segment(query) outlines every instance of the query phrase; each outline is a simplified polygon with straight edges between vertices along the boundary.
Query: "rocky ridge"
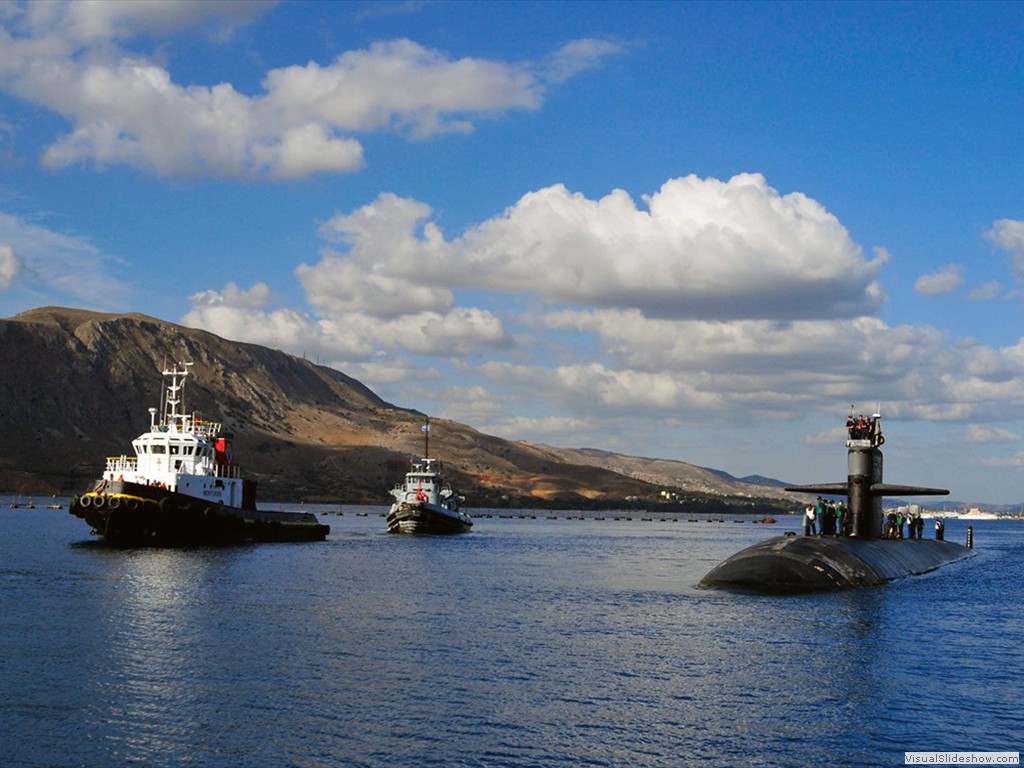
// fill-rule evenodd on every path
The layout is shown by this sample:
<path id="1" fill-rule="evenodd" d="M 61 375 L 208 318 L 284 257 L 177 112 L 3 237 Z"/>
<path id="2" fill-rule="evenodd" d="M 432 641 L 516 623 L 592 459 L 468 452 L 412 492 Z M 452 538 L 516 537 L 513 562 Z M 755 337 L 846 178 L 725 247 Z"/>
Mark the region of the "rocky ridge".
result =
<path id="1" fill-rule="evenodd" d="M 105 457 L 130 452 L 130 441 L 148 426 L 148 409 L 160 404 L 161 370 L 184 359 L 193 363 L 185 392 L 185 407 L 232 430 L 241 464 L 260 483 L 262 500 L 386 504 L 388 490 L 407 471 L 409 458 L 420 454 L 424 414 L 385 402 L 360 382 L 340 372 L 279 351 L 227 339 L 139 314 L 109 314 L 47 306 L 0 321 L 0 429 L 5 438 L 0 445 L 0 489 L 21 493 L 54 494 L 79 492 L 101 470 Z M 589 449 L 568 449 L 501 439 L 452 421 L 432 418 L 432 454 L 443 459 L 446 473 L 471 506 L 574 507 L 623 505 L 628 497 L 646 505 L 663 502 L 666 489 L 677 496 L 679 507 L 741 505 L 769 509 L 774 505 L 793 506 L 793 497 L 771 486 L 747 484 L 725 474 L 681 462 L 625 456 Z"/>

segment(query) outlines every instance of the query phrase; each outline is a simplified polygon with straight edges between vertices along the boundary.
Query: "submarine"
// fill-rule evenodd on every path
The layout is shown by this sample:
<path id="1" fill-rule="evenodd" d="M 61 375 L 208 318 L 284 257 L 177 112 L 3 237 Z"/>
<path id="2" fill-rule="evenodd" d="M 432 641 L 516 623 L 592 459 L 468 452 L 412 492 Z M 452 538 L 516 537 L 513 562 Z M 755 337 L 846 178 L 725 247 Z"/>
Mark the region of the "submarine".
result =
<path id="1" fill-rule="evenodd" d="M 883 483 L 881 416 L 876 413 L 869 418 L 854 419 L 852 413 L 847 422 L 848 474 L 846 482 L 786 487 L 786 491 L 847 496 L 851 522 L 849 535 L 783 535 L 751 546 L 733 555 L 708 572 L 700 582 L 700 587 L 762 592 L 789 593 L 881 585 L 904 577 L 926 573 L 972 555 L 970 548 L 940 539 L 882 537 L 882 498 L 886 496 L 948 495 L 947 489 Z"/>

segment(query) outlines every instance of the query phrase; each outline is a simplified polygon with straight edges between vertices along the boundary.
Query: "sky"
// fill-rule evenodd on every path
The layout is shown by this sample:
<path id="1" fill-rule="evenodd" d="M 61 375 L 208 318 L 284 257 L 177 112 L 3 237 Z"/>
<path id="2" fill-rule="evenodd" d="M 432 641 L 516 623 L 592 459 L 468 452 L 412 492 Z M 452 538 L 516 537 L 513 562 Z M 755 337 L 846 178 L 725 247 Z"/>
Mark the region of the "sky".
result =
<path id="1" fill-rule="evenodd" d="M 668 459 L 802 485 L 845 480 L 845 420 L 850 411 L 883 414 L 887 482 L 949 488 L 950 499 L 972 505 L 1024 503 L 1024 47 L 1024 5 L 1019 3 L 527 2 L 105 2 L 0 2 L 0 317 L 50 305 L 146 315 L 300 355 L 355 377 L 390 402 L 507 438 Z"/>

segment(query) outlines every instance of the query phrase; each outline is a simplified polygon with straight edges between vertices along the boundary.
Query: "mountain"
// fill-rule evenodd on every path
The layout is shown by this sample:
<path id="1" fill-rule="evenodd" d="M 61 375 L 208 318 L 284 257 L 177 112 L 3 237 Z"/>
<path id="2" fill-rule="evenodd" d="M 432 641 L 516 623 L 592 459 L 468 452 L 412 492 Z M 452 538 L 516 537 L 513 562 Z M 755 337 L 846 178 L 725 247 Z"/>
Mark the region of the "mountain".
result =
<path id="1" fill-rule="evenodd" d="M 234 431 L 236 455 L 247 474 L 260 482 L 262 500 L 385 504 L 389 490 L 407 470 L 410 457 L 421 455 L 423 414 L 384 401 L 360 382 L 340 372 L 276 350 L 230 340 L 139 314 L 109 314 L 47 306 L 0 321 L 0 435 L 0 490 L 41 495 L 78 492 L 100 473 L 106 457 L 132 453 L 130 441 L 149 426 L 149 408 L 160 405 L 163 369 L 177 362 L 192 362 L 184 393 L 184 408 Z M 678 506 L 791 505 L 793 497 L 770 487 L 742 482 L 725 474 L 680 462 L 624 456 L 590 449 L 566 449 L 501 439 L 452 421 L 431 418 L 431 454 L 442 459 L 447 475 L 472 506 L 614 506 L 634 496 L 639 504 L 663 503 L 670 497 Z"/>

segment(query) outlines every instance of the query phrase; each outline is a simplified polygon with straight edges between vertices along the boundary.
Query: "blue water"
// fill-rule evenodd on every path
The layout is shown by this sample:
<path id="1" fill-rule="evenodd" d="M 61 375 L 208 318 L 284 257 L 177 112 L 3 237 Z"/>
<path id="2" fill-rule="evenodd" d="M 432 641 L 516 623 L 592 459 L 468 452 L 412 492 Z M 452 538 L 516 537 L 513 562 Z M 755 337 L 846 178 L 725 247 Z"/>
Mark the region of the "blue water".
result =
<path id="1" fill-rule="evenodd" d="M 322 517 L 334 529 L 325 543 L 192 550 L 110 551 L 93 545 L 84 524 L 63 511 L 11 509 L 4 502 L 0 512 L 0 755 L 1 766 L 477 766 L 902 766 L 904 750 L 1020 751 L 1024 745 L 1021 684 L 1024 602 L 1024 522 L 975 522 L 976 557 L 933 574 L 878 588 L 802 596 L 754 596 L 702 590 L 695 585 L 711 566 L 746 545 L 797 526 L 796 517 L 772 527 L 747 523 L 593 519 L 478 518 L 473 533 L 452 539 L 387 536 L 376 507 Z M 963 542 L 964 524 L 949 522 L 946 538 Z"/>

